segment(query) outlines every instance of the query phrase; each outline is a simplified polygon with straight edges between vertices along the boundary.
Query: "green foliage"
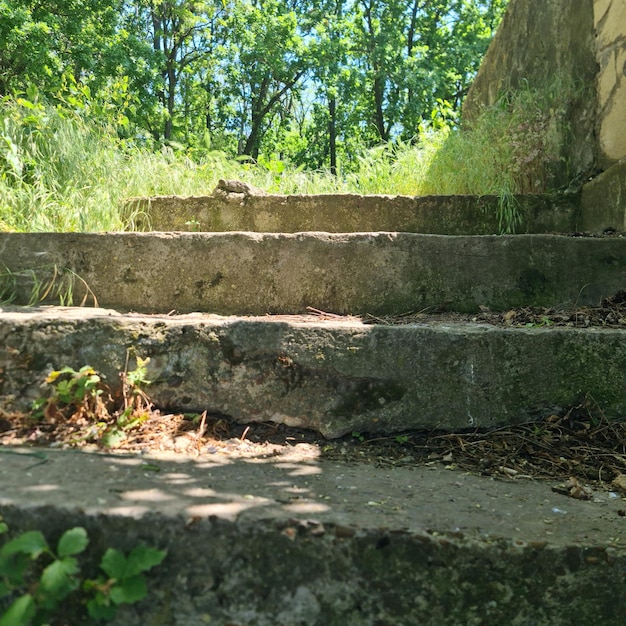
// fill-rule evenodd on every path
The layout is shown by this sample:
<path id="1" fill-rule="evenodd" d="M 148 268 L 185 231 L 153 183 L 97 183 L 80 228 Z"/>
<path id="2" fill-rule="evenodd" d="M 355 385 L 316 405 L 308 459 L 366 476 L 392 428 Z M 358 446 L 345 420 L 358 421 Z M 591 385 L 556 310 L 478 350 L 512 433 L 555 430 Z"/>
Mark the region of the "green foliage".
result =
<path id="1" fill-rule="evenodd" d="M 27 305 L 32 306 L 44 301 L 53 302 L 62 306 L 71 306 L 75 304 L 74 298 L 76 283 L 81 285 L 85 293 L 79 305 L 84 306 L 91 296 L 94 306 L 98 306 L 97 299 L 85 281 L 70 268 L 60 268 L 55 264 L 14 272 L 5 267 L 0 273 L 0 304 L 9 304 L 15 300 L 18 289 L 18 282 L 26 282 L 30 284 L 30 295 Z"/>
<path id="2" fill-rule="evenodd" d="M 0 626 L 22 626 L 47 624 L 52 617 L 66 615 L 65 603 L 69 595 L 79 593 L 91 618 L 109 620 L 114 618 L 118 605 L 137 602 L 146 596 L 147 588 L 144 573 L 162 562 L 167 552 L 144 546 L 137 546 L 126 556 L 118 550 L 108 548 L 99 564 L 103 574 L 94 579 L 83 578 L 77 556 L 83 553 L 90 542 L 84 528 L 76 527 L 65 531 L 58 541 L 56 551 L 52 551 L 41 531 L 26 531 L 0 546 Z M 0 520 L 0 535 L 9 531 L 7 525 Z"/>
<path id="3" fill-rule="evenodd" d="M 559 138 L 566 130 L 564 117 L 569 101 L 577 95 L 576 86 L 565 84 L 557 78 L 543 89 L 522 89 L 506 94 L 493 106 L 485 108 L 476 118 L 464 123 L 461 130 L 445 129 L 426 137 L 424 143 L 424 174 L 418 193 L 440 193 L 496 194 L 501 196 L 500 216 L 506 230 L 515 226 L 514 214 L 516 210 L 511 194 L 540 193 L 552 188 L 555 172 L 564 166 L 559 157 Z"/>
<path id="4" fill-rule="evenodd" d="M 0 96 L 23 96 L 35 86 L 42 100 L 110 124 L 122 140 L 131 143 L 137 138 L 149 145 L 191 148 L 199 156 L 215 150 L 257 157 L 276 153 L 298 166 L 349 171 L 359 151 L 383 141 L 414 139 L 421 122 L 442 114 L 445 121 L 455 118 L 463 96 L 504 10 L 507 0 L 325 0 L 318 2 L 275 0 L 166 0 L 159 2 L 104 0 L 79 0 L 71 3 L 0 0 Z M 19 156 L 8 143 L 0 148 L 19 167 Z"/>
<path id="5" fill-rule="evenodd" d="M 172 0 L 161 2 L 99 0 L 41 3 L 0 1 L 0 97 L 0 227 L 4 231 L 108 231 L 134 228 L 133 208 L 123 209 L 125 198 L 173 193 L 192 195 L 211 192 L 219 178 L 240 178 L 275 193 L 378 192 L 420 193 L 426 173 L 445 159 L 428 148 L 433 128 L 443 132 L 456 121 L 462 97 L 506 6 L 506 0 L 336 0 L 324 2 Z M 499 189 L 515 190 L 512 186 L 496 184 Z M 532 153 L 519 149 L 525 159 Z M 232 159 L 243 154 L 248 160 Z"/>
<path id="6" fill-rule="evenodd" d="M 78 411 L 96 418 L 104 409 L 104 403 L 101 397 L 104 391 L 101 386 L 101 378 L 91 366 L 85 365 L 77 371 L 70 367 L 66 366 L 58 370 L 53 371 L 45 378 L 45 383 L 51 387 L 51 392 L 47 398 L 40 398 L 34 402 L 33 407 L 36 416 L 41 418 L 50 415 L 63 413 L 67 416 Z"/>
<path id="7" fill-rule="evenodd" d="M 49 374 L 46 379 L 46 383 L 54 385 L 56 400 L 67 405 L 84 403 L 87 399 L 94 398 L 101 394 L 102 390 L 98 388 L 101 381 L 100 377 L 91 366 L 84 366 L 78 371 L 66 366 Z"/>
<path id="8" fill-rule="evenodd" d="M 147 587 L 144 572 L 161 563 L 167 552 L 144 546 L 137 546 L 126 556 L 118 550 L 109 548 L 104 554 L 100 563 L 100 569 L 105 573 L 94 580 L 86 580 L 83 585 L 83 590 L 92 596 L 87 602 L 87 609 L 90 616 L 94 619 L 102 619 L 109 620 L 114 618 L 119 605 L 135 603 L 145 598 L 147 594 Z"/>
<path id="9" fill-rule="evenodd" d="M 443 194 L 495 194 L 501 197 L 499 215 L 502 232 L 513 232 L 518 222 L 515 193 L 540 192 L 550 188 L 554 168 L 563 166 L 554 156 L 564 103 L 573 91 L 563 86 L 542 92 L 526 90 L 510 94 L 460 129 L 443 123 L 442 117 L 420 126 L 419 141 L 396 141 L 357 152 L 351 169 L 333 177 L 328 170 L 310 171 L 294 166 L 277 154 L 259 157 L 257 163 L 232 159 L 217 151 L 203 154 L 191 150 L 166 148 L 158 152 L 119 141 L 113 128 L 30 101 L 7 101 L 2 109 L 5 121 L 0 136 L 7 150 L 0 152 L 0 230 L 98 230 L 133 229 L 133 205 L 122 211 L 123 198 L 164 194 L 199 194 L 212 192 L 219 178 L 237 178 L 276 193 L 396 193 L 410 195 Z M 34 286 L 32 304 L 49 295 L 68 305 L 73 301 L 74 284 L 81 283 L 81 290 L 89 295 L 88 286 L 76 275 L 62 268 L 47 268 L 47 278 L 41 278 L 43 267 L 24 277 L 5 273 L 0 276 L 0 293 L 3 301 L 9 301 L 17 280 L 30 279 Z"/>
<path id="10" fill-rule="evenodd" d="M 149 358 L 143 359 L 136 357 L 136 369 L 128 371 L 128 365 L 120 375 L 122 383 L 121 390 L 116 394 L 104 383 L 101 376 L 89 365 L 81 367 L 78 371 L 68 366 L 52 371 L 46 378 L 45 382 L 49 388 L 47 396 L 37 399 L 33 404 L 33 417 L 38 420 L 46 420 L 56 424 L 59 420 L 72 421 L 77 424 L 74 443 L 78 444 L 87 441 L 98 441 L 106 447 L 117 447 L 127 440 L 129 432 L 149 418 L 153 410 L 152 402 L 142 388 L 150 384 L 146 377 Z"/>
<path id="11" fill-rule="evenodd" d="M 0 146 L 6 146 L 5 150 L 0 149 L 0 230 L 23 230 L 40 231 L 63 230 L 99 230 L 120 228 L 122 224 L 118 214 L 116 189 L 106 184 L 108 176 L 123 166 L 124 154 L 118 145 L 112 131 L 84 119 L 66 110 L 60 111 L 39 102 L 19 98 L 5 100 L 0 105 Z"/>

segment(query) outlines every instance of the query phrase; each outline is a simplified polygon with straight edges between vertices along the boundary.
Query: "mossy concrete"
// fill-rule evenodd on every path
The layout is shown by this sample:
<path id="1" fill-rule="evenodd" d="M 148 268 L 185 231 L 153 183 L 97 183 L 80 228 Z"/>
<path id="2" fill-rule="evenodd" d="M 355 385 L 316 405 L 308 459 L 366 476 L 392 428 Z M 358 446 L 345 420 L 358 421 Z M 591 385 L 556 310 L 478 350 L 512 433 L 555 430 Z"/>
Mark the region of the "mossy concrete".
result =
<path id="1" fill-rule="evenodd" d="M 596 136 L 598 105 L 596 82 L 598 67 L 596 56 L 596 32 L 594 28 L 594 0 L 551 0 L 543 2 L 539 11 L 537 0 L 511 0 L 501 23 L 482 62 L 476 77 L 464 102 L 463 115 L 465 121 L 469 121 L 479 115 L 483 108 L 495 104 L 507 91 L 530 90 L 548 91 L 560 83 L 566 90 L 558 111 L 552 112 L 559 121 L 553 130 L 556 138 L 554 152 L 546 155 L 554 176 L 553 183 L 555 187 L 568 185 L 574 177 L 587 175 L 595 168 L 599 150 Z"/>
<path id="2" fill-rule="evenodd" d="M 223 318 L 208 315 L 166 316 L 125 315 L 101 309 L 5 309 L 0 315 L 0 405 L 5 411 L 24 410 L 43 393 L 41 383 L 52 369 L 92 365 L 115 386 L 130 354 L 132 367 L 134 357 L 148 358 L 149 395 L 162 410 L 224 414 L 239 422 L 271 422 L 318 431 L 329 438 L 357 431 L 389 434 L 410 429 L 457 429 L 498 426 L 539 419 L 591 396 L 609 419 L 621 419 L 626 413 L 626 336 L 622 330 L 561 328 L 501 328 L 477 323 L 439 323 L 393 326 L 364 324 L 358 320 L 330 320 L 274 318 Z"/>
<path id="3" fill-rule="evenodd" d="M 539 11 L 537 0 L 511 0 L 501 23 L 465 100 L 463 110 L 466 122 L 477 115 L 484 107 L 492 105 L 507 91 L 531 89 L 547 92 L 557 84 L 568 86 L 571 95 L 565 95 L 560 105 L 558 128 L 554 129 L 558 138 L 555 154 L 546 155 L 553 161 L 557 184 L 567 185 L 577 176 L 583 179 L 597 169 L 605 169 L 626 157 L 626 82 L 624 68 L 626 61 L 626 8 L 623 0 L 550 0 L 541 3 Z"/>
<path id="4" fill-rule="evenodd" d="M 127 552 L 141 543 L 167 550 L 165 561 L 148 573 L 148 598 L 138 604 L 121 608 L 113 626 L 346 626 L 438 626 L 515 624 L 521 626 L 622 625 L 626 607 L 626 552 L 623 545 L 623 498 L 599 491 L 586 503 L 552 492 L 550 483 L 525 480 L 494 480 L 436 466 L 383 468 L 330 462 L 316 455 L 311 446 L 287 446 L 285 455 L 235 460 L 226 455 L 201 450 L 196 458 L 88 454 L 74 451 L 43 450 L 44 460 L 0 451 L 0 512 L 13 533 L 38 528 L 53 545 L 64 530 L 79 525 L 87 529 L 90 540 L 86 563 L 95 565 L 109 546 Z"/>
<path id="5" fill-rule="evenodd" d="M 382 195 L 330 194 L 310 195 L 254 195 L 242 193 L 224 193 L 218 188 L 212 195 L 187 197 L 165 196 L 132 199 L 127 202 L 125 211 L 135 214 L 134 223 L 139 231 L 199 231 L 214 232 L 239 231 L 292 233 L 305 231 L 348 232 L 392 231 L 454 235 L 483 234 L 498 234 L 501 230 L 498 215 L 499 198 L 495 196 L 427 196 L 417 197 Z M 519 213 L 518 233 L 574 232 L 579 230 L 579 196 L 575 194 L 515 196 L 514 201 Z"/>
<path id="6" fill-rule="evenodd" d="M 626 286 L 626 240 L 537 235 L 457 237 L 390 232 L 338 234 L 324 233 L 0 233 L 1 292 L 5 299 L 13 295 L 16 304 L 27 304 L 35 295 L 52 304 L 80 303 L 82 298 L 105 307 L 148 312 L 186 312 L 201 311 L 225 315 L 281 313 L 305 313 L 308 306 L 338 314 L 398 314 L 433 307 L 472 312 L 482 305 L 503 310 L 520 306 L 592 306 Z"/>
<path id="7" fill-rule="evenodd" d="M 608 229 L 615 230 L 619 232 L 626 232 L 626 159 L 611 167 L 583 186 L 581 204 L 581 229 L 587 232 L 600 233 Z"/>

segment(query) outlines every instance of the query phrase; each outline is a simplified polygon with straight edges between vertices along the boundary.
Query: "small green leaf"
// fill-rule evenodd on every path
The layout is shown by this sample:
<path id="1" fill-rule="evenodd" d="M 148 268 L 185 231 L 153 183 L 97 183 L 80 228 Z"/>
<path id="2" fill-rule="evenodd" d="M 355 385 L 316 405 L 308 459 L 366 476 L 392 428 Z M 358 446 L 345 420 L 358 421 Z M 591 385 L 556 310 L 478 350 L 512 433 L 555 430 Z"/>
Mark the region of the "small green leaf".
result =
<path id="1" fill-rule="evenodd" d="M 100 565 L 101 569 L 111 578 L 118 580 L 124 578 L 126 567 L 126 559 L 121 552 L 109 547 L 103 556 Z"/>
<path id="2" fill-rule="evenodd" d="M 110 591 L 110 595 L 111 601 L 117 605 L 124 603 L 133 603 L 141 600 L 147 596 L 147 586 L 143 575 L 138 575 L 127 578 L 113 586 Z"/>
<path id="3" fill-rule="evenodd" d="M 126 441 L 127 437 L 126 433 L 122 430 L 117 428 L 113 428 L 108 431 L 102 436 L 101 441 L 102 445 L 108 448 L 116 448 Z"/>
<path id="4" fill-rule="evenodd" d="M 0 554 L 9 555 L 20 553 L 29 555 L 32 559 L 36 559 L 40 554 L 48 549 L 48 545 L 44 537 L 40 531 L 27 531 L 18 536 L 18 537 L 7 543 L 0 549 Z"/>
<path id="5" fill-rule="evenodd" d="M 81 527 L 75 527 L 65 532 L 59 540 L 57 551 L 60 558 L 78 554 L 84 551 L 87 546 L 89 541 L 86 530 Z"/>
<path id="6" fill-rule="evenodd" d="M 2 616 L 0 616 L 0 626 L 27 626 L 35 615 L 36 611 L 35 603 L 33 597 L 29 594 L 25 594 L 16 600 Z"/>
<path id="7" fill-rule="evenodd" d="M 166 551 L 159 550 L 148 546 L 139 545 L 131 551 L 127 558 L 126 577 L 131 577 L 148 570 L 162 562 L 166 555 Z"/>
<path id="8" fill-rule="evenodd" d="M 79 571 L 76 559 L 71 556 L 61 560 L 56 560 L 43 570 L 40 581 L 41 587 L 43 590 L 54 596 L 55 599 L 61 599 L 77 588 L 79 583 L 75 576 Z"/>
<path id="9" fill-rule="evenodd" d="M 117 608 L 115 605 L 102 603 L 94 598 L 87 601 L 87 609 L 89 615 L 92 619 L 110 621 L 116 616 Z"/>
<path id="10" fill-rule="evenodd" d="M 4 522 L 0 521 L 0 534 L 3 534 L 7 532 L 8 530 L 8 525 Z"/>

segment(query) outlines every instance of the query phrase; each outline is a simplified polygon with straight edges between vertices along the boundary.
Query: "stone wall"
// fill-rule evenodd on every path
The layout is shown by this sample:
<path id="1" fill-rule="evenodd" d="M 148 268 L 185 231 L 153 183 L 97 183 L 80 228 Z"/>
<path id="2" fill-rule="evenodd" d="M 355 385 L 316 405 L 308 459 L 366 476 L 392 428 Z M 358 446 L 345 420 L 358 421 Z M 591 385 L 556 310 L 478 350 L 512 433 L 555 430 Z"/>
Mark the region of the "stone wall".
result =
<path id="1" fill-rule="evenodd" d="M 502 22 L 466 99 L 463 118 L 471 120 L 484 106 L 492 105 L 507 90 L 525 88 L 541 90 L 558 81 L 572 89 L 563 99 L 563 110 L 559 117 L 558 139 L 552 161 L 565 164 L 556 174 L 556 183 L 566 184 L 574 177 L 582 178 L 600 169 L 605 169 L 626 156 L 626 0 L 511 0 Z"/>

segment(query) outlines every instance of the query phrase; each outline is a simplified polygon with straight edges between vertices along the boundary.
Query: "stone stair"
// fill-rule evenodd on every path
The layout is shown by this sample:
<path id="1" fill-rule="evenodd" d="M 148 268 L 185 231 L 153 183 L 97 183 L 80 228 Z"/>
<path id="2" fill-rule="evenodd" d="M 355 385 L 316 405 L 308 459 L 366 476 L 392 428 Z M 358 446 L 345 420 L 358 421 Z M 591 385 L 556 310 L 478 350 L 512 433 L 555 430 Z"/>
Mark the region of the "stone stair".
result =
<path id="1" fill-rule="evenodd" d="M 334 210 L 311 211 L 321 199 L 257 196 L 244 190 L 201 199 L 140 203 L 137 222 L 157 224 L 160 232 L 91 234 L 0 233 L 0 262 L 7 268 L 0 290 L 14 299 L 0 314 L 0 407 L 5 411 L 24 410 L 40 393 L 41 381 L 52 367 L 92 365 L 112 380 L 123 370 L 129 347 L 138 357 L 149 357 L 150 396 L 162 409 L 221 413 L 239 422 L 264 421 L 315 430 L 330 438 L 358 431 L 387 435 L 413 429 L 457 429 L 500 426 L 542 417 L 591 395 L 610 420 L 626 416 L 626 336 L 621 329 L 565 327 L 501 328 L 471 320 L 480 306 L 500 310 L 529 305 L 573 308 L 592 305 L 626 288 L 626 239 L 549 234 L 578 224 L 577 204 L 569 198 L 523 200 L 524 235 L 493 236 L 494 200 L 465 197 L 460 200 L 474 217 L 461 228 L 450 226 L 461 211 L 451 198 L 445 207 L 402 198 L 378 197 L 345 198 Z M 45 464 L 33 466 L 29 455 L 1 455 L 0 511 L 15 529 L 48 524 L 52 533 L 77 522 L 98 535 L 100 544 L 130 547 L 139 540 L 169 548 L 169 576 L 154 574 L 154 598 L 128 610 L 119 624 L 181 624 L 387 625 L 438 624 L 622 624 L 626 609 L 624 530 L 621 498 L 598 493 L 593 503 L 568 500 L 543 483 L 498 482 L 439 469 L 351 467 L 314 458 L 266 460 L 249 461 L 161 459 L 158 478 L 142 470 L 142 459 L 50 450 Z M 444 310 L 453 314 L 399 324 L 390 317 Z M 113 501 L 107 474 L 135 467 L 125 480 L 116 480 Z M 23 306 L 42 297 L 44 305 L 86 302 L 89 307 Z M 306 495 L 295 501 L 279 492 L 286 487 Z M 201 558 L 190 556 L 206 545 Z"/>

